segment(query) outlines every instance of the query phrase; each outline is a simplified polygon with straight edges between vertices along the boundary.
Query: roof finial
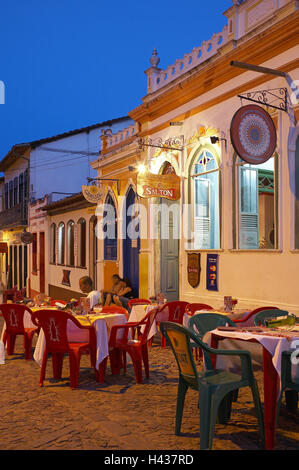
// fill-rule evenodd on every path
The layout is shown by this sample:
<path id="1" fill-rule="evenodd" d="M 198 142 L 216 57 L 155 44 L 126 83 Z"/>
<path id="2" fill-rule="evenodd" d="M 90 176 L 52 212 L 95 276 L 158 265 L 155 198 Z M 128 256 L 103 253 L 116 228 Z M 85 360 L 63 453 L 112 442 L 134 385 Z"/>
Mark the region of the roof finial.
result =
<path id="1" fill-rule="evenodd" d="M 157 50 L 158 49 L 154 48 L 152 55 L 150 59 L 150 64 L 151 62 L 152 66 L 157 67 L 158 63 L 159 65 L 160 59 L 158 56 Z"/>

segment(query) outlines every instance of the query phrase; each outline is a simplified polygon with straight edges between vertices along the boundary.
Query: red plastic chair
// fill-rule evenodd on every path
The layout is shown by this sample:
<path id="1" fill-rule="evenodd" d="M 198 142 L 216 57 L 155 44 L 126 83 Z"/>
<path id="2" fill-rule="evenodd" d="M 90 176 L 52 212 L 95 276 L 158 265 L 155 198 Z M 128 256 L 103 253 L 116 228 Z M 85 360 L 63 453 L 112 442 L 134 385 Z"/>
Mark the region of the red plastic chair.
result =
<path id="1" fill-rule="evenodd" d="M 128 304 L 130 309 L 131 309 L 133 305 L 141 304 L 143 305 L 147 305 L 151 304 L 151 301 L 147 299 L 136 298 L 134 299 L 130 299 Z"/>
<path id="2" fill-rule="evenodd" d="M 32 340 L 35 333 L 38 333 L 38 327 L 30 328 L 24 328 L 24 315 L 27 310 L 32 316 L 32 312 L 29 307 L 21 304 L 0 304 L 0 311 L 1 311 L 5 321 L 5 330 L 3 340 L 4 346 L 7 341 L 7 355 L 14 355 L 15 340 L 18 335 L 23 335 L 24 339 L 25 359 L 30 361 L 31 357 Z"/>
<path id="3" fill-rule="evenodd" d="M 241 323 L 246 321 L 250 318 L 255 315 L 259 312 L 265 310 L 270 310 L 277 309 L 277 307 L 273 307 L 267 306 L 269 307 L 260 307 L 255 309 L 249 313 L 246 317 L 239 319 L 233 320 L 235 324 L 236 323 Z"/>
<path id="4" fill-rule="evenodd" d="M 149 375 L 148 346 L 148 335 L 157 314 L 157 309 L 151 309 L 140 322 L 129 322 L 124 325 L 112 325 L 109 343 L 111 370 L 113 374 L 119 374 L 122 363 L 122 352 L 124 356 L 127 352 L 131 357 L 135 373 L 136 381 L 138 383 L 142 383 L 142 363 L 143 361 L 146 376 L 148 379 Z M 137 340 L 129 339 L 129 333 L 130 329 L 135 328 L 140 328 L 144 325 L 144 330 L 139 336 Z M 117 338 L 117 332 L 122 329 L 123 330 L 123 334 L 121 338 Z M 126 361 L 123 361 L 124 374 L 126 372 Z"/>
<path id="5" fill-rule="evenodd" d="M 183 324 L 183 319 L 185 311 L 185 309 L 188 304 L 188 302 L 182 301 L 173 301 L 165 303 L 161 308 L 159 308 L 157 313 L 160 314 L 165 310 L 168 308 L 168 315 L 167 319 L 163 319 L 163 321 L 168 321 L 176 323 Z M 161 333 L 161 347 L 166 347 L 166 339 Z M 159 327 L 160 325 L 160 321 L 157 321 L 157 326 Z"/>
<path id="6" fill-rule="evenodd" d="M 80 363 L 81 353 L 86 352 L 90 353 L 91 363 L 91 367 L 95 368 L 96 360 L 96 341 L 95 330 L 93 326 L 83 326 L 77 319 L 67 312 L 63 311 L 49 310 L 44 309 L 36 311 L 32 315 L 33 322 L 41 327 L 45 335 L 46 345 L 43 357 L 39 385 L 42 386 L 45 379 L 47 361 L 49 353 L 52 353 L 53 377 L 60 380 L 62 373 L 63 360 L 65 352 L 69 355 L 70 373 L 70 385 L 73 390 L 78 387 Z M 89 342 L 69 342 L 67 335 L 67 321 L 73 322 L 79 329 L 85 329 L 89 331 Z M 98 371 L 95 370 L 97 381 L 98 379 Z"/>
<path id="7" fill-rule="evenodd" d="M 186 306 L 185 313 L 189 315 L 189 316 L 193 316 L 196 311 L 201 310 L 214 310 L 213 307 L 203 303 L 190 303 Z"/>
<path id="8" fill-rule="evenodd" d="M 123 307 L 118 306 L 114 305 L 109 305 L 111 306 L 104 306 L 101 308 L 101 312 L 106 313 L 120 313 L 125 315 L 127 320 L 128 320 L 129 316 L 129 314 L 127 310 Z"/>

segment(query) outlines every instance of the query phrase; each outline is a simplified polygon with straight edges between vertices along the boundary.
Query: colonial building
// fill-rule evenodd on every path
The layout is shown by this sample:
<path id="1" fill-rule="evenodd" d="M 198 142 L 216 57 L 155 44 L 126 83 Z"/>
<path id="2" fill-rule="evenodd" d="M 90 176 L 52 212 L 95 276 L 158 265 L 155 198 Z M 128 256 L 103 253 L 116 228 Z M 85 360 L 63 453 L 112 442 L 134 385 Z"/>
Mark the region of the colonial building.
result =
<path id="1" fill-rule="evenodd" d="M 117 143 L 113 140 L 119 136 L 113 134 L 97 160 L 90 165 L 98 171 L 98 177 L 112 177 L 118 180 L 118 193 L 112 188 L 106 191 L 104 199 L 110 197 L 116 209 L 118 238 L 115 259 L 105 258 L 105 240 L 100 244 L 103 278 L 109 270 L 108 265 L 118 266 L 120 274 L 128 275 L 139 289 L 139 296 L 147 297 L 161 291 L 170 300 L 177 299 L 208 303 L 214 306 L 223 305 L 223 297 L 229 295 L 237 298 L 241 307 L 273 305 L 299 314 L 299 298 L 297 284 L 299 241 L 299 125 L 298 85 L 299 75 L 299 5 L 297 0 L 246 0 L 233 2 L 233 6 L 224 13 L 228 20 L 225 28 L 165 69 L 158 68 L 160 59 L 155 49 L 151 61 L 151 66 L 147 71 L 147 93 L 141 105 L 128 113 L 136 123 L 138 134 Z M 258 144 L 265 148 L 275 143 L 270 156 L 262 163 L 247 163 L 236 151 L 235 124 L 238 110 L 250 104 L 258 106 L 258 110 L 266 111 L 269 126 L 245 129 L 242 143 L 250 136 L 253 150 Z M 149 199 L 138 191 L 138 167 L 141 162 L 144 175 L 176 174 L 180 181 L 180 199 L 158 198 L 156 190 Z M 129 238 L 127 229 L 133 218 L 140 238 Z M 151 206 L 156 206 L 160 215 L 155 221 L 152 217 Z M 131 210 L 126 212 L 132 201 L 136 202 L 138 216 Z M 155 237 L 149 230 L 155 225 Z M 169 236 L 161 236 L 166 227 Z"/>
<path id="2" fill-rule="evenodd" d="M 30 297 L 40 292 L 45 293 L 56 299 L 67 300 L 80 297 L 79 280 L 82 276 L 90 275 L 97 286 L 97 241 L 95 231 L 97 220 L 95 214 L 95 206 L 88 202 L 81 192 L 54 202 L 49 201 L 48 196 L 36 201 L 30 205 L 30 231 L 35 238 L 31 245 L 30 268 Z M 39 245 L 39 250 L 36 249 L 35 239 Z"/>
<path id="3" fill-rule="evenodd" d="M 39 283 L 44 284 L 42 263 L 43 251 L 47 260 L 47 237 L 44 228 L 37 231 L 33 230 L 33 239 L 32 244 L 25 244 L 23 234 L 30 224 L 28 210 L 31 203 L 35 206 L 36 202 L 47 197 L 48 203 L 57 201 L 62 198 L 77 194 L 81 189 L 81 185 L 87 184 L 88 178 L 94 177 L 96 173 L 91 169 L 90 162 L 99 152 L 101 144 L 100 136 L 102 131 L 108 128 L 117 131 L 133 120 L 127 117 L 121 117 L 36 141 L 14 145 L 0 163 L 0 169 L 4 174 L 4 183 L 3 206 L 0 212 L 0 236 L 3 242 L 8 244 L 8 250 L 1 265 L 1 278 L 8 287 L 16 286 L 20 288 L 26 286 L 30 275 L 34 289 L 39 291 Z"/>

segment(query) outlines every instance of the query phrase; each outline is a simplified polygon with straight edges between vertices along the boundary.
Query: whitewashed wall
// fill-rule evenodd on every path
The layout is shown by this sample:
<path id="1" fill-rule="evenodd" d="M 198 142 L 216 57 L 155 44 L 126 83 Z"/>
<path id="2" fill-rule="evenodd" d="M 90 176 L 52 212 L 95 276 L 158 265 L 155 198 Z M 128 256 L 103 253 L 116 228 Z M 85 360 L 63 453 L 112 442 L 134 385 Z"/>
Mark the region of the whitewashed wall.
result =
<path id="1" fill-rule="evenodd" d="M 215 145 L 220 154 L 222 177 L 222 237 L 220 250 L 201 251 L 201 283 L 196 289 L 189 285 L 187 277 L 187 252 L 184 245 L 185 240 L 181 240 L 180 251 L 180 299 L 195 302 L 203 301 L 217 307 L 223 304 L 223 297 L 227 295 L 237 297 L 239 301 L 238 307 L 253 307 L 267 305 L 273 305 L 298 314 L 299 306 L 298 274 L 299 270 L 299 250 L 294 250 L 294 225 L 293 206 L 294 198 L 291 189 L 294 179 L 293 165 L 294 153 L 294 142 L 290 143 L 289 138 L 291 132 L 295 135 L 299 135 L 299 127 L 291 131 L 289 115 L 282 111 L 277 111 L 277 149 L 279 156 L 279 200 L 278 204 L 279 226 L 279 245 L 277 250 L 234 250 L 232 242 L 233 217 L 232 212 L 232 159 L 233 151 L 230 141 L 230 125 L 233 115 L 241 105 L 239 97 L 235 96 L 186 119 L 181 127 L 173 129 L 169 127 L 151 136 L 153 138 L 160 137 L 164 139 L 181 133 L 187 140 L 202 126 L 219 130 L 221 134 L 227 141 L 227 151 L 223 142 Z M 174 121 L 185 112 L 188 117 L 188 111 L 256 77 L 255 72 L 246 72 L 240 76 L 207 93 L 151 122 L 150 127 L 158 126 L 164 122 Z M 219 292 L 214 292 L 206 290 L 206 261 L 207 253 L 219 253 Z M 278 69 L 283 64 L 298 58 L 298 48 L 294 48 L 260 65 Z M 256 89 L 273 89 L 287 86 L 285 78 L 271 78 Z M 188 160 L 186 152 L 183 157 L 182 176 L 188 177 Z M 299 68 L 288 72 L 294 80 L 299 80 Z M 186 202 L 188 195 L 188 180 L 184 180 L 184 193 Z M 151 256 L 152 270 L 154 270 L 155 257 Z M 203 144 L 210 139 L 201 139 L 197 144 Z M 243 100 L 243 105 L 250 103 Z M 149 279 L 152 284 L 155 280 Z"/>
<path id="2" fill-rule="evenodd" d="M 81 192 L 81 185 L 87 184 L 87 177 L 97 177 L 96 171 L 91 168 L 90 163 L 96 159 L 101 147 L 101 131 L 107 127 L 103 126 L 103 128 L 99 128 L 62 138 L 58 140 L 40 145 L 31 151 L 30 160 L 30 173 L 31 197 L 38 199 L 53 192 L 76 193 Z M 133 121 L 129 119 L 112 125 L 111 128 L 115 133 Z M 60 199 L 66 195 L 53 195 L 53 201 Z M 94 155 L 80 155 L 80 152 L 87 153 L 94 153 Z"/>

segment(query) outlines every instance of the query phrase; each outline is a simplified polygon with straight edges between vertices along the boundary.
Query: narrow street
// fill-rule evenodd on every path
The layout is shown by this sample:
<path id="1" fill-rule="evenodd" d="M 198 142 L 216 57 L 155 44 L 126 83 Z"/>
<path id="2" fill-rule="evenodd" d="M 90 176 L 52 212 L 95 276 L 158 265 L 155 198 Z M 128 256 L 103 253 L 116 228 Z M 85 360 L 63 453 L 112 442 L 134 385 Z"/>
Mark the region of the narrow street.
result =
<path id="1" fill-rule="evenodd" d="M 128 365 L 127 375 L 111 376 L 109 365 L 105 384 L 101 385 L 95 381 L 93 372 L 89 367 L 89 356 L 82 356 L 78 390 L 71 390 L 69 386 L 68 358 L 64 360 L 63 377 L 62 381 L 56 381 L 51 378 L 51 361 L 48 362 L 46 378 L 43 389 L 38 386 L 40 369 L 34 360 L 24 361 L 22 339 L 17 337 L 15 356 L 6 356 L 5 364 L 0 366 L 1 399 L 0 420 L 1 450 L 180 450 L 185 451 L 199 449 L 199 416 L 197 406 L 197 394 L 192 391 L 188 392 L 186 399 L 181 436 L 174 436 L 174 425 L 177 389 L 177 368 L 170 348 L 160 348 L 158 336 L 150 352 L 150 378 L 140 385 L 136 384 L 132 365 Z M 216 425 L 213 450 L 261 450 L 258 440 L 257 425 L 249 389 L 242 389 L 239 394 L 238 402 L 233 404 L 231 420 L 228 425 Z M 277 433 L 276 450 L 298 450 L 299 432 L 299 415 L 290 415 L 282 406 Z M 259 388 L 262 401 L 262 375 L 257 373 Z M 0 317 L 0 332 L 4 321 Z"/>

